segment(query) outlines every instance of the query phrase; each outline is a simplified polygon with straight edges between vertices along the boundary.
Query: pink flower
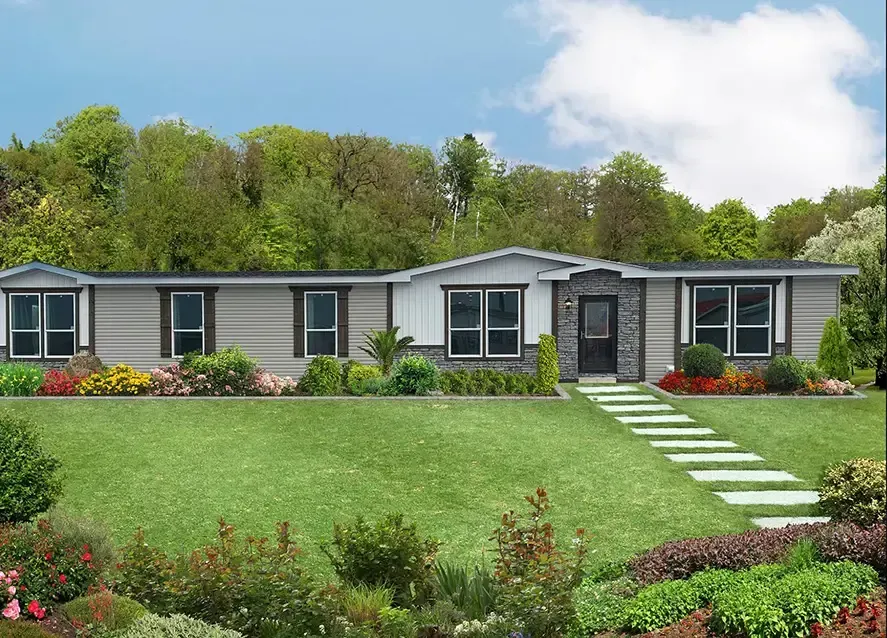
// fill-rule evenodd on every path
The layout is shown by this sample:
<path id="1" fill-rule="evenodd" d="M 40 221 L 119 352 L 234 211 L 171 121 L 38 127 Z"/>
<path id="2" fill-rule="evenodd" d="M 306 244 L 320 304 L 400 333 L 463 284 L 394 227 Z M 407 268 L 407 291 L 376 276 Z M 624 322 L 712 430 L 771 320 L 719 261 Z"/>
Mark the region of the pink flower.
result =
<path id="1" fill-rule="evenodd" d="M 16 595 L 16 587 L 14 586 L 9 586 L 7 590 L 8 593 L 11 597 Z"/>
<path id="2" fill-rule="evenodd" d="M 19 603 L 17 599 L 13 599 L 13 600 L 9 602 L 7 606 L 2 610 L 2 616 L 10 620 L 15 620 L 19 618 L 20 614 L 20 608 Z"/>
<path id="3" fill-rule="evenodd" d="M 12 571 L 11 569 L 8 575 L 10 579 L 18 579 L 19 575 L 17 571 L 13 569 Z"/>

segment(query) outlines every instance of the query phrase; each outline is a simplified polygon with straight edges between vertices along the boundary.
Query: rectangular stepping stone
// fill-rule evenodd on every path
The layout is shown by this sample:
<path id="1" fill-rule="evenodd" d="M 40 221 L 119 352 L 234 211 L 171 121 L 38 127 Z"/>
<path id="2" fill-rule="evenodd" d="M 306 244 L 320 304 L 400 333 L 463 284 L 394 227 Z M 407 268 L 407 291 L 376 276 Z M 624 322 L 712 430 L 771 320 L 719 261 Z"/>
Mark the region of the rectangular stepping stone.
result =
<path id="1" fill-rule="evenodd" d="M 702 435 L 715 434 L 715 431 L 709 428 L 699 427 L 688 427 L 684 428 L 632 428 L 632 432 L 639 435 L 663 436 Z"/>
<path id="2" fill-rule="evenodd" d="M 820 499 L 817 491 L 794 491 L 764 490 L 762 491 L 747 491 L 713 492 L 729 504 L 742 505 L 786 505 L 815 504 Z"/>
<path id="3" fill-rule="evenodd" d="M 759 518 L 752 518 L 752 522 L 759 527 L 764 528 L 780 528 L 792 525 L 823 523 L 830 522 L 830 517 L 761 517 Z"/>
<path id="4" fill-rule="evenodd" d="M 730 441 L 714 440 L 661 440 L 659 441 L 650 441 L 651 446 L 659 448 L 731 448 L 738 447 L 736 443 Z"/>
<path id="5" fill-rule="evenodd" d="M 695 480 L 709 482 L 716 481 L 739 482 L 776 482 L 799 481 L 801 480 L 787 472 L 772 470 L 692 470 L 688 472 Z"/>
<path id="6" fill-rule="evenodd" d="M 601 405 L 600 407 L 604 410 L 610 412 L 643 412 L 666 411 L 672 411 L 675 409 L 673 406 L 665 404 L 658 403 L 656 404 L 642 404 L 620 405 Z"/>
<path id="7" fill-rule="evenodd" d="M 655 402 L 659 400 L 652 395 L 646 394 L 638 394 L 634 395 L 617 395 L 595 396 L 589 396 L 588 399 L 594 402 Z"/>
<path id="8" fill-rule="evenodd" d="M 580 386 L 576 388 L 580 393 L 587 394 L 604 394 L 628 392 L 636 392 L 640 389 L 634 386 L 622 385 L 601 385 L 599 386 Z"/>
<path id="9" fill-rule="evenodd" d="M 614 418 L 623 423 L 677 423 L 681 422 L 690 423 L 696 422 L 687 415 L 681 414 L 658 414 L 656 415 L 624 416 L 618 416 Z"/>
<path id="10" fill-rule="evenodd" d="M 753 453 L 732 452 L 715 452 L 711 453 L 685 453 L 665 454 L 666 458 L 674 462 L 682 463 L 709 462 L 717 463 L 722 462 L 748 462 L 763 461 L 763 458 Z"/>

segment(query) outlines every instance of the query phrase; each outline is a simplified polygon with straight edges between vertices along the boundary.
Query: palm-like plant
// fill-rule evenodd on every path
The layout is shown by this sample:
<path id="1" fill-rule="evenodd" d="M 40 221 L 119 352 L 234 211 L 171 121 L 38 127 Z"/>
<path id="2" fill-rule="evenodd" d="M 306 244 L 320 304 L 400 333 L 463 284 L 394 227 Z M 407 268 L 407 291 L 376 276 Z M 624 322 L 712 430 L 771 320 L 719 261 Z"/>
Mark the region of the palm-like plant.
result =
<path id="1" fill-rule="evenodd" d="M 360 349 L 376 360 L 383 374 L 388 376 L 396 356 L 414 341 L 413 337 L 406 336 L 398 339 L 397 334 L 400 328 L 395 326 L 389 330 L 383 331 L 371 330 L 371 333 L 366 335 L 366 346 Z"/>

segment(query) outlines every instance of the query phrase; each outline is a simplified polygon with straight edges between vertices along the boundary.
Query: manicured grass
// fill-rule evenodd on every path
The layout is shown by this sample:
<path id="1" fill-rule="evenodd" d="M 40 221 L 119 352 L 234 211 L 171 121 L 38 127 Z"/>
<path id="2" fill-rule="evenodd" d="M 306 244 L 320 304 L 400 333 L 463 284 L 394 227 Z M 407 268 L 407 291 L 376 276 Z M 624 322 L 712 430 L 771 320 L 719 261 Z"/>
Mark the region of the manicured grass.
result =
<path id="1" fill-rule="evenodd" d="M 861 385 L 867 383 L 871 383 L 875 381 L 876 372 L 874 368 L 868 369 L 855 369 L 849 381 L 855 385 Z"/>
<path id="2" fill-rule="evenodd" d="M 525 510 L 522 497 L 541 485 L 547 486 L 553 503 L 551 519 L 560 538 L 566 540 L 578 526 L 592 534 L 593 560 L 619 559 L 669 539 L 746 529 L 748 520 L 677 469 L 643 439 L 577 394 L 574 401 L 374 401 L 370 402 L 224 401 L 9 401 L 0 404 L 32 417 L 43 425 L 47 446 L 63 460 L 65 475 L 64 509 L 106 520 L 121 543 L 140 525 L 150 541 L 168 549 L 189 550 L 211 539 L 220 515 L 249 534 L 272 534 L 275 520 L 291 520 L 309 561 L 318 567 L 326 564 L 317 543 L 330 535 L 332 523 L 361 514 L 373 518 L 389 511 L 402 511 L 424 531 L 445 541 L 443 556 L 478 561 L 503 510 Z"/>

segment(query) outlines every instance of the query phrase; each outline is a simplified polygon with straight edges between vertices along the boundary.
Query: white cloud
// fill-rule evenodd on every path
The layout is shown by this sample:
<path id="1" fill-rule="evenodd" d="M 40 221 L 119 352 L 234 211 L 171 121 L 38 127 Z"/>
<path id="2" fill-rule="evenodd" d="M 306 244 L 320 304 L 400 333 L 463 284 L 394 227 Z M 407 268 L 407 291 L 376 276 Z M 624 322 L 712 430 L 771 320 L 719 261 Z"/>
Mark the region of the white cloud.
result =
<path id="1" fill-rule="evenodd" d="M 476 140 L 490 152 L 496 155 L 495 141 L 496 143 L 497 135 L 494 131 L 484 131 L 473 131 L 472 134 Z"/>
<path id="2" fill-rule="evenodd" d="M 846 88 L 850 80 L 876 73 L 881 66 L 866 38 L 836 10 L 822 7 L 796 12 L 779 10 L 763 5 L 729 23 L 706 18 L 678 19 L 651 14 L 628 2 L 587 0 L 538 0 L 529 6 L 543 35 L 555 38 L 558 46 L 540 74 L 521 88 L 518 108 L 545 114 L 553 142 L 563 146 L 588 147 L 590 155 L 625 150 L 639 151 L 664 166 L 673 185 L 707 207 L 727 197 L 741 197 L 762 216 L 770 206 L 801 196 L 820 197 L 829 186 L 873 183 L 884 160 L 884 139 L 878 131 L 878 113 L 856 103 Z"/>

